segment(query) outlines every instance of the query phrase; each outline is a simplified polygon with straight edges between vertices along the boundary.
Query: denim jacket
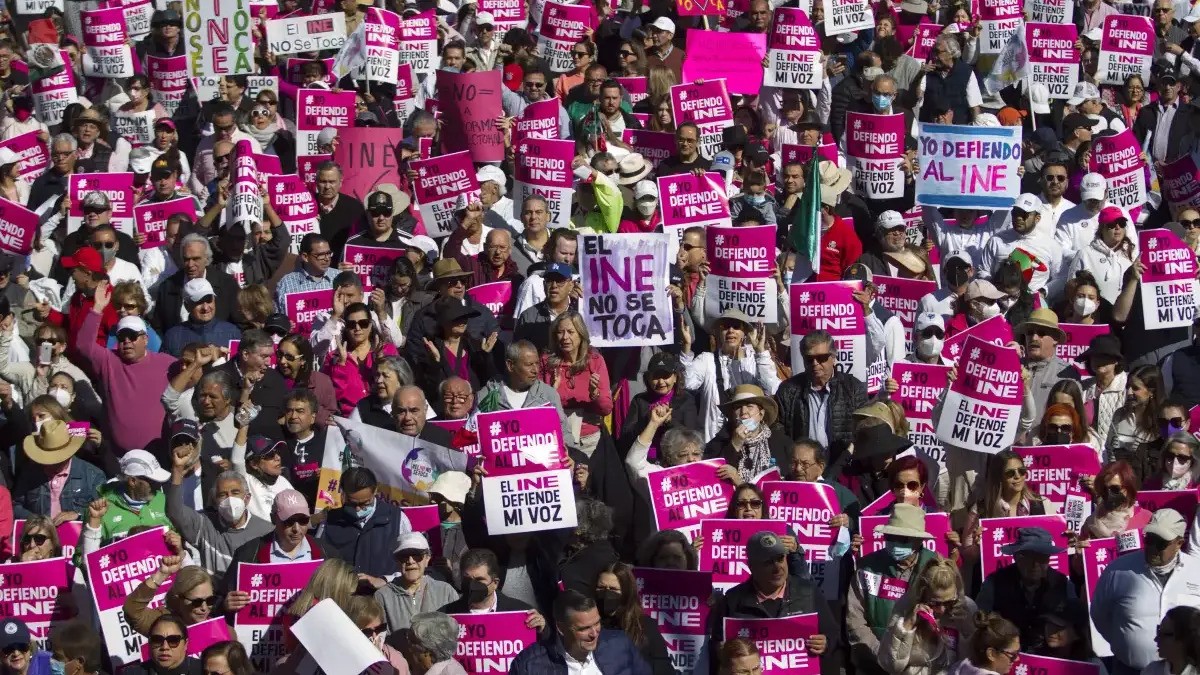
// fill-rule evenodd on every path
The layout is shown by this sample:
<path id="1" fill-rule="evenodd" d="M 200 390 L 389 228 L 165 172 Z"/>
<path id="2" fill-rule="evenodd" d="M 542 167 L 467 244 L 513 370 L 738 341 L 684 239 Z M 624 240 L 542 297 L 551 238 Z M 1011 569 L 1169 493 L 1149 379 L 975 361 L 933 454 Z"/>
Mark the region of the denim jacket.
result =
<path id="1" fill-rule="evenodd" d="M 16 479 L 12 495 L 14 517 L 20 519 L 28 518 L 32 515 L 49 515 L 51 493 L 49 484 L 51 479 L 42 466 L 30 462 L 26 464 Z M 60 510 L 85 514 L 89 503 L 98 497 L 97 489 L 107 481 L 104 473 L 97 467 L 78 457 L 73 457 L 70 464 L 68 477 L 60 497 Z"/>

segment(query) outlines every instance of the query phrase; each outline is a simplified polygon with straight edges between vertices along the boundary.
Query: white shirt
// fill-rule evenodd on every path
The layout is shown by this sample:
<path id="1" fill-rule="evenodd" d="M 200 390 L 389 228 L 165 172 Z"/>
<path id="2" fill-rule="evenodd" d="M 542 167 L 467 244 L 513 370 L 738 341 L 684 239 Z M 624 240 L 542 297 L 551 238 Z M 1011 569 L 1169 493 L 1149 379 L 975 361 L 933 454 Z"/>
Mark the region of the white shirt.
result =
<path id="1" fill-rule="evenodd" d="M 1062 247 L 1065 255 L 1068 259 L 1089 245 L 1095 239 L 1098 226 L 1099 211 L 1093 214 L 1081 203 L 1061 214 L 1056 227 L 1055 238 Z M 1123 214 L 1129 224 L 1135 222 L 1123 208 Z M 1100 208 L 1105 208 L 1112 205 L 1105 201 Z"/>
<path id="2" fill-rule="evenodd" d="M 990 239 L 985 247 L 983 258 L 983 266 L 977 269 L 978 278 L 990 279 L 998 263 L 1008 258 L 1013 251 L 1019 248 L 1034 256 L 1048 268 L 1043 271 L 1034 271 L 1029 286 L 1031 291 L 1036 292 L 1046 288 L 1051 300 L 1056 299 L 1056 292 L 1060 291 L 1065 282 L 1060 273 L 1063 262 L 1062 247 L 1051 237 L 1039 237 L 1036 230 L 1023 236 L 1012 229 L 1008 229 L 997 234 Z"/>
<path id="3" fill-rule="evenodd" d="M 568 675 L 578 674 L 581 675 L 604 675 L 595 662 L 594 654 L 589 652 L 585 660 L 581 662 L 574 659 L 569 653 L 565 654 L 565 659 Z"/>
<path id="4" fill-rule="evenodd" d="M 1169 133 L 1173 119 L 1178 108 L 1178 99 L 1165 109 L 1163 103 L 1159 102 L 1158 107 L 1159 115 L 1151 138 L 1151 155 L 1153 160 L 1160 161 L 1165 161 L 1170 153 L 1169 144 Z"/>
<path id="5" fill-rule="evenodd" d="M 963 227 L 957 224 L 951 225 L 944 221 L 937 209 L 927 208 L 922 211 L 923 222 L 939 250 L 943 261 L 947 260 L 953 253 L 962 252 L 969 256 L 973 266 L 978 270 L 982 269 L 984 248 L 987 242 L 998 231 L 1004 228 L 1010 216 L 1010 211 L 994 211 L 983 224 L 977 223 L 969 227 Z"/>
<path id="6" fill-rule="evenodd" d="M 1061 197 L 1057 205 L 1050 204 L 1042 193 L 1039 198 L 1042 202 L 1041 217 L 1033 233 L 1041 238 L 1053 239 L 1060 220 L 1065 213 L 1076 206 L 1076 203 Z"/>

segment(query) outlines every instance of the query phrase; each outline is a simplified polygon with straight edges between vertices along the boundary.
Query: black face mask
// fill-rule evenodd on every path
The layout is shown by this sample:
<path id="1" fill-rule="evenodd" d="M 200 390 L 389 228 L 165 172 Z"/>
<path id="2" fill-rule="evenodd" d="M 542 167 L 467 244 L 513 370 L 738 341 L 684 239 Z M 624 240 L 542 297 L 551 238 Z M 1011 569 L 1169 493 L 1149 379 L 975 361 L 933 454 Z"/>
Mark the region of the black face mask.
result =
<path id="1" fill-rule="evenodd" d="M 1054 431 L 1053 432 L 1049 432 L 1044 440 L 1044 444 L 1051 445 L 1061 445 L 1071 443 L 1071 436 L 1070 432 Z"/>
<path id="2" fill-rule="evenodd" d="M 1126 500 L 1123 494 L 1106 493 L 1103 498 L 1103 502 L 1107 510 L 1113 510 L 1118 509 L 1124 506 Z"/>
<path id="3" fill-rule="evenodd" d="M 490 590 L 488 585 L 477 580 L 472 579 L 466 582 L 466 597 L 469 604 L 478 604 L 483 602 L 490 596 Z"/>
<path id="4" fill-rule="evenodd" d="M 615 615 L 620 608 L 621 602 L 621 596 L 618 591 L 610 590 L 604 590 L 596 593 L 596 601 L 598 609 L 602 617 L 611 617 Z"/>

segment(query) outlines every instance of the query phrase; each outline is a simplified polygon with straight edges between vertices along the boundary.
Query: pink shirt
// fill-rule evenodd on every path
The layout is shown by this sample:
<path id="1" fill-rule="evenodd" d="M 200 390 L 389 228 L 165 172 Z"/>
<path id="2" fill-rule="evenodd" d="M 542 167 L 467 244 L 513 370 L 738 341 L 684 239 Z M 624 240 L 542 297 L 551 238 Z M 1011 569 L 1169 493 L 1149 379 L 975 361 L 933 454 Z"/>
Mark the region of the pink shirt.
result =
<path id="1" fill-rule="evenodd" d="M 67 460 L 60 471 L 51 476 L 49 483 L 50 495 L 50 511 L 49 516 L 52 518 L 57 517 L 61 511 L 60 501 L 63 490 L 68 479 L 71 465 L 71 460 Z"/>
<path id="2" fill-rule="evenodd" d="M 587 436 L 599 431 L 602 418 L 612 413 L 613 403 L 609 377 L 604 359 L 597 350 L 591 348 L 586 365 L 579 373 L 571 374 L 569 364 L 559 364 L 557 368 L 551 366 L 547 355 L 542 355 L 541 372 L 542 381 L 553 386 L 557 374 L 561 377 L 557 390 L 564 410 L 568 414 L 575 412 L 580 413 L 583 418 L 580 434 Z M 590 377 L 594 373 L 599 375 L 599 398 L 593 402 L 590 395 Z"/>

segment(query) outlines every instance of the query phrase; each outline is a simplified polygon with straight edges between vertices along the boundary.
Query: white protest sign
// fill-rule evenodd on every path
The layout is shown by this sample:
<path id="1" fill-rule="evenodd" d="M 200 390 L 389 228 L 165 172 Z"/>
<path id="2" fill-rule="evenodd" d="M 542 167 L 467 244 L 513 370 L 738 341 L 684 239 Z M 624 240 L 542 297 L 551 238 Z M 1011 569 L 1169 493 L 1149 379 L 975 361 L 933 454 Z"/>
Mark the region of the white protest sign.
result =
<path id="1" fill-rule="evenodd" d="M 346 38 L 345 14 L 340 12 L 317 15 L 274 19 L 266 22 L 268 49 L 277 54 L 289 54 L 342 48 Z"/>
<path id="2" fill-rule="evenodd" d="M 579 246 L 582 295 L 579 308 L 589 331 L 592 347 L 664 345 L 674 341 L 674 313 L 667 288 L 669 281 L 668 233 L 650 234 L 601 234 L 581 236 Z"/>

